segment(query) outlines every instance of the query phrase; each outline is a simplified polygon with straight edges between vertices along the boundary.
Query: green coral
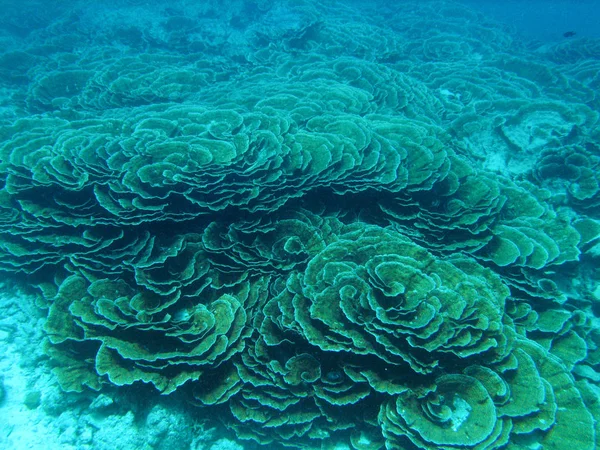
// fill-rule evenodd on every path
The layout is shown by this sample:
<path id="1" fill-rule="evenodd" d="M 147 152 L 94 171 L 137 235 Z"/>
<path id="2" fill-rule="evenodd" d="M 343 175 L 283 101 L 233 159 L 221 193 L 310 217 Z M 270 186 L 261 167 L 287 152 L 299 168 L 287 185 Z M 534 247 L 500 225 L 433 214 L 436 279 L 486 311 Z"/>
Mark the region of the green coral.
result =
<path id="1" fill-rule="evenodd" d="M 598 177 L 598 172 L 600 165 L 600 158 L 597 151 L 597 145 L 593 143 L 585 143 L 585 145 L 578 145 L 574 144 L 562 147 L 549 148 L 542 153 L 537 161 L 535 175 L 538 181 L 552 190 L 558 201 L 565 198 L 574 208 L 583 212 L 597 217 L 597 211 L 600 204 L 600 181 Z"/>
<path id="2" fill-rule="evenodd" d="M 574 40 L 531 52 L 475 12 L 444 2 L 409 2 L 401 6 L 322 4 L 311 2 L 235 2 L 226 7 L 211 1 L 167 11 L 162 22 L 101 25 L 89 18 L 95 45 L 86 45 L 68 20 L 59 20 L 25 51 L 12 49 L 0 56 L 13 105 L 0 118 L 0 271 L 38 288 L 38 305 L 46 311 L 44 350 L 64 391 L 144 384 L 163 395 L 176 393 L 223 421 L 238 437 L 271 446 L 330 448 L 342 443 L 356 449 L 593 449 L 600 433 L 600 334 L 597 327 L 599 211 L 597 63 L 586 59 L 598 45 Z"/>
<path id="3" fill-rule="evenodd" d="M 461 358 L 495 349 L 501 351 L 506 344 L 502 329 L 502 315 L 504 298 L 509 292 L 492 275 L 469 260 L 439 261 L 401 235 L 378 228 L 366 228 L 362 226 L 340 235 L 340 239 L 327 247 L 310 261 L 303 278 L 287 281 L 291 292 L 280 295 L 277 301 L 292 306 L 296 330 L 303 333 L 310 343 L 326 351 L 349 351 L 355 354 L 373 355 L 389 363 L 409 366 L 417 372 L 430 373 L 439 363 L 438 358 L 452 356 Z"/>
<path id="4" fill-rule="evenodd" d="M 467 367 L 464 375 L 446 375 L 436 379 L 432 386 L 405 392 L 383 405 L 379 417 L 386 437 L 392 448 L 401 446 L 408 440 L 421 449 L 494 448 L 505 446 L 516 448 L 527 443 L 537 433 L 542 432 L 541 444 L 546 448 L 560 448 L 565 443 L 580 448 L 594 448 L 593 419 L 566 368 L 553 357 L 548 355 L 538 346 L 529 342 L 520 343 L 508 359 L 488 369 L 480 366 Z M 572 414 L 572 422 L 567 421 L 565 410 Z"/>
<path id="5" fill-rule="evenodd" d="M 434 448 L 447 449 L 473 447 L 479 444 L 488 445 L 495 442 L 498 437 L 502 436 L 501 431 L 502 427 L 497 425 L 496 411 L 491 396 L 482 383 L 475 378 L 463 375 L 447 375 L 435 380 L 435 388 L 418 394 L 410 392 L 397 397 L 395 401 L 382 408 L 380 420 L 383 424 L 383 433 L 393 447 L 396 435 L 405 435 L 420 448 Z"/>

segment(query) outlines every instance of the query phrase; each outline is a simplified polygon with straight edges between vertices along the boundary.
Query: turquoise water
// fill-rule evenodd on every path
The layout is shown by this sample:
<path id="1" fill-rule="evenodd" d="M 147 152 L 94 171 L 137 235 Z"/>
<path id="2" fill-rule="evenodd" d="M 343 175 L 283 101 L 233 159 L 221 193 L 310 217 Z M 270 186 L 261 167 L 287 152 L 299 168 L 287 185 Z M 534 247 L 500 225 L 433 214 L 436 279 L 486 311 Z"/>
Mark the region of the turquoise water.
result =
<path id="1" fill-rule="evenodd" d="M 512 27 L 515 33 L 530 41 L 547 42 L 556 42 L 563 38 L 564 33 L 570 31 L 575 32 L 579 38 L 600 38 L 600 32 L 597 25 L 600 20 L 598 9 L 598 3 L 594 0 L 580 0 L 574 1 L 558 0 L 549 2 L 540 0 L 534 0 L 525 2 L 510 0 L 500 2 L 492 1 L 478 1 L 464 0 L 460 2 Z"/>
<path id="2" fill-rule="evenodd" d="M 0 16 L 0 267 L 5 282 L 0 325 L 0 412 L 11 418 L 0 432 L 0 446 L 7 448 L 147 449 L 292 448 L 321 449 L 596 449 L 600 430 L 600 125 L 600 39 L 594 2 L 329 2 L 264 0 L 147 2 L 134 0 L 105 2 L 6 2 Z"/>

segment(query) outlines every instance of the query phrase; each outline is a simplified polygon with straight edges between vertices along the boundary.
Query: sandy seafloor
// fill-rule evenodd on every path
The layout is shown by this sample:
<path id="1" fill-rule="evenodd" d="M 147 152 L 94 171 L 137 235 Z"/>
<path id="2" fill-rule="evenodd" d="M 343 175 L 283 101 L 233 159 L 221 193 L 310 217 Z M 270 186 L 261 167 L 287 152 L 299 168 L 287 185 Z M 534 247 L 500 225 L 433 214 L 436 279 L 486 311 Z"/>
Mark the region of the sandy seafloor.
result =
<path id="1" fill-rule="evenodd" d="M 44 320 L 43 312 L 37 309 L 32 298 L 15 285 L 1 284 L 0 292 L 0 449 L 99 449 L 148 449 L 236 450 L 256 448 L 245 440 L 237 442 L 219 425 L 201 417 L 189 418 L 180 409 L 176 400 L 169 397 L 155 397 L 150 405 L 141 405 L 136 401 L 135 392 L 120 391 L 108 389 L 101 393 L 66 394 L 62 392 L 51 370 L 48 358 L 42 351 L 43 332 L 41 324 Z M 524 6 L 522 2 L 505 2 L 507 7 L 513 3 L 517 10 L 513 13 L 498 2 L 474 2 L 476 7 L 502 21 L 512 19 L 513 32 L 525 39 L 553 42 L 562 40 L 564 31 L 576 30 L 580 36 L 593 37 L 600 32 L 598 24 L 588 12 L 593 2 L 554 2 L 554 6 L 540 11 L 539 6 Z M 488 168 L 493 168 L 494 162 L 488 160 Z M 472 5 L 474 1 L 464 1 Z"/>

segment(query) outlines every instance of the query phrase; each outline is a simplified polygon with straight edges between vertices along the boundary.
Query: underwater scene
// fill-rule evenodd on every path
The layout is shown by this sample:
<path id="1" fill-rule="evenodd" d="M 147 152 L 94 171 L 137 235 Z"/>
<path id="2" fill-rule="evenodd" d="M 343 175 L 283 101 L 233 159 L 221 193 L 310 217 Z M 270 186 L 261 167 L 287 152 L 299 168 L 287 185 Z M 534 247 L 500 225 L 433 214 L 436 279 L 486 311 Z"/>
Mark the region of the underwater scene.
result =
<path id="1" fill-rule="evenodd" d="M 594 450 L 600 441 L 600 16 L 592 17 L 589 2 L 231 0 L 128 0 L 90 1 L 2 0 L 0 24 L 0 449 L 272 450 Z"/>

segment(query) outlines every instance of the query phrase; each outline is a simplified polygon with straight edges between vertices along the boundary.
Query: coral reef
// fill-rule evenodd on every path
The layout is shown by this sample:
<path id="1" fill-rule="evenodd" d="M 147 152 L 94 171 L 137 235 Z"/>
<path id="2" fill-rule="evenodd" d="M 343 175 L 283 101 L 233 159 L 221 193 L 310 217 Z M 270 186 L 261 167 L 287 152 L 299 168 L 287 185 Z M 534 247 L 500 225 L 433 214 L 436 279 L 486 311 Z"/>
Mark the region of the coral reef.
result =
<path id="1" fill-rule="evenodd" d="M 397 6 L 248 0 L 232 3 L 224 14 L 215 15 L 216 4 L 162 6 L 160 20 L 143 15 L 124 30 L 118 14 L 66 16 L 0 57 L 4 86 L 12 92 L 12 117 L 0 123 L 0 271 L 34 284 L 44 312 L 45 349 L 63 390 L 79 392 L 144 383 L 165 395 L 176 392 L 196 407 L 212 411 L 242 439 L 297 448 L 325 448 L 341 441 L 356 449 L 594 449 L 600 432 L 600 336 L 597 325 L 599 272 L 592 269 L 600 253 L 600 201 L 597 78 L 587 56 L 597 47 L 586 41 L 578 45 L 579 58 L 563 46 L 533 54 L 499 26 L 452 3 L 406 2 Z M 121 7 L 143 12 L 144 5 L 128 4 Z"/>

